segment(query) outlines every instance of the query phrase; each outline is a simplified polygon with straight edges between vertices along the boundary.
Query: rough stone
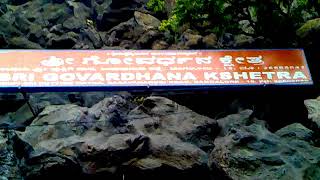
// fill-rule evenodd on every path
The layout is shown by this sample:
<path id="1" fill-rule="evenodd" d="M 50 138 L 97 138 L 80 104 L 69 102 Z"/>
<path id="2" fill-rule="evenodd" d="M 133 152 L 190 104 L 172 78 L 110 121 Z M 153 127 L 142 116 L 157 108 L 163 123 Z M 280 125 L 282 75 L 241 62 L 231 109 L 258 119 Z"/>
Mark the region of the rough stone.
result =
<path id="1" fill-rule="evenodd" d="M 203 43 L 205 48 L 213 48 L 217 47 L 218 39 L 216 35 L 212 33 L 211 34 L 204 36 L 202 40 Z"/>
<path id="2" fill-rule="evenodd" d="M 305 102 L 304 102 L 306 107 L 308 111 L 308 118 L 313 122 L 316 124 L 317 128 L 320 128 L 320 98 L 316 99 L 313 99 L 305 100 Z"/>
<path id="3" fill-rule="evenodd" d="M 225 119 L 217 120 L 221 123 L 222 133 L 214 140 L 215 147 L 211 154 L 209 163 L 213 173 L 219 175 L 218 178 L 233 179 L 313 179 L 319 178 L 319 173 L 320 149 L 305 141 L 307 135 L 310 131 L 300 125 L 291 125 L 280 130 L 275 134 L 268 131 L 264 124 L 258 121 L 256 122 L 246 118 L 240 118 L 244 115 L 237 116 L 235 115 L 231 115 Z M 301 129 L 291 136 L 287 137 L 288 133 L 286 133 L 288 129 L 297 129 L 297 128 Z M 309 173 L 311 168 L 315 173 Z M 242 125 L 239 128 L 239 121 Z M 222 123 L 225 120 L 228 122 Z"/>
<path id="4" fill-rule="evenodd" d="M 135 11 L 134 14 L 135 19 L 139 25 L 140 25 L 147 29 L 157 29 L 160 25 L 161 24 L 160 20 L 159 20 L 153 16 L 149 14 L 141 13 L 142 12 Z"/>

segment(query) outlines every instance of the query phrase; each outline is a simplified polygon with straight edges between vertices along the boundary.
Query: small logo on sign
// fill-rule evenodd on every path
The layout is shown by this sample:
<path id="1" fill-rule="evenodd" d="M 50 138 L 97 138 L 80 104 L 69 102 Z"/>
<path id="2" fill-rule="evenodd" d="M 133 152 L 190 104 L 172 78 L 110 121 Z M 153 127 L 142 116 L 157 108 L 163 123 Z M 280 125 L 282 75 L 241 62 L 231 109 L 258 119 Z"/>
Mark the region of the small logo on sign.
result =
<path id="1" fill-rule="evenodd" d="M 51 67 L 55 67 L 64 65 L 64 60 L 62 58 L 58 58 L 55 56 L 50 56 L 48 59 L 44 60 L 41 61 L 41 65 Z"/>

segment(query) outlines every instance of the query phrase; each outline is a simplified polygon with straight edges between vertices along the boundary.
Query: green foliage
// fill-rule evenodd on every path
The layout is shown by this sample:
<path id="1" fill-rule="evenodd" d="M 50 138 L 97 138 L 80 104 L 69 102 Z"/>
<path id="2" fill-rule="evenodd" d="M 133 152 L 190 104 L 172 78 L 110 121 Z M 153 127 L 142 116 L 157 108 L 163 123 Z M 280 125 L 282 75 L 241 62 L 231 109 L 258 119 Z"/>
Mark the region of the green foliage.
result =
<path id="1" fill-rule="evenodd" d="M 294 41 L 291 37 L 295 36 L 289 33 L 294 33 L 297 28 L 306 21 L 319 16 L 320 14 L 320 0 L 271 0 L 262 2 L 259 0 L 176 0 L 176 4 L 175 8 L 168 19 L 163 21 L 160 27 L 160 30 L 164 31 L 168 30 L 177 33 L 183 24 L 190 24 L 190 27 L 200 32 L 204 30 L 211 29 L 211 31 L 219 35 L 225 32 L 236 33 L 244 33 L 239 25 L 239 21 L 246 20 L 250 22 L 250 26 L 255 30 L 256 36 L 263 36 L 269 39 L 273 39 L 277 41 L 287 42 Z M 158 11 L 165 8 L 164 0 L 150 0 L 148 4 L 149 7 L 153 7 L 154 11 Z"/>
<path id="2" fill-rule="evenodd" d="M 149 0 L 148 4 L 147 2 L 147 7 L 153 11 L 156 12 L 161 12 L 165 10 L 165 0 Z"/>
<path id="3" fill-rule="evenodd" d="M 171 16 L 168 20 L 164 20 L 162 21 L 160 26 L 159 29 L 161 31 L 165 31 L 169 30 L 170 31 L 177 32 L 179 27 L 179 22 L 178 24 L 179 20 L 178 22 L 177 17 L 178 16 L 175 15 Z"/>

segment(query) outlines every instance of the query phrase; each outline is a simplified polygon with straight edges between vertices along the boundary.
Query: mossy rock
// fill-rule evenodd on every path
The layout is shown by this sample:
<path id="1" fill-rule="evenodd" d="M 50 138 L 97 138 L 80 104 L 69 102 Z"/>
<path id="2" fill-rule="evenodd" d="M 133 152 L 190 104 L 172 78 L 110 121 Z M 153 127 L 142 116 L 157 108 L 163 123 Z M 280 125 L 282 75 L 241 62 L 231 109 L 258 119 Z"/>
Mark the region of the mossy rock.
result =
<path id="1" fill-rule="evenodd" d="M 310 20 L 308 21 L 298 29 L 296 33 L 298 36 L 298 37 L 302 38 L 302 39 L 307 37 L 314 33 L 320 33 L 320 18 L 315 18 L 317 19 Z"/>
<path id="2" fill-rule="evenodd" d="M 30 41 L 27 39 L 23 37 L 14 37 L 8 40 L 10 41 L 8 43 L 10 47 L 15 48 L 32 49 L 42 49 L 42 47 L 40 45 Z"/>

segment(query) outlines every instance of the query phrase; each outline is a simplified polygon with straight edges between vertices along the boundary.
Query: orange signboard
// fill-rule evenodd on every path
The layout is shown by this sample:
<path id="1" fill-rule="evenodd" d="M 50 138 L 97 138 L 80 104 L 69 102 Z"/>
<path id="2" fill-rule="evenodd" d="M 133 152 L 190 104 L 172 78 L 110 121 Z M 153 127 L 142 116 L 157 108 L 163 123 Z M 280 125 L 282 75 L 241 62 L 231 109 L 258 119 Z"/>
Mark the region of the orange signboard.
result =
<path id="1" fill-rule="evenodd" d="M 179 51 L 174 50 L 164 51 L 140 50 L 135 51 L 133 50 L 0 50 L 0 87 L 17 87 L 21 88 L 26 87 L 128 87 L 133 86 L 137 87 L 170 86 L 205 86 L 228 85 L 265 85 L 292 84 L 299 85 L 312 84 L 312 79 L 306 61 L 303 50 L 299 49 L 290 49 L 288 50 L 203 50 Z"/>

